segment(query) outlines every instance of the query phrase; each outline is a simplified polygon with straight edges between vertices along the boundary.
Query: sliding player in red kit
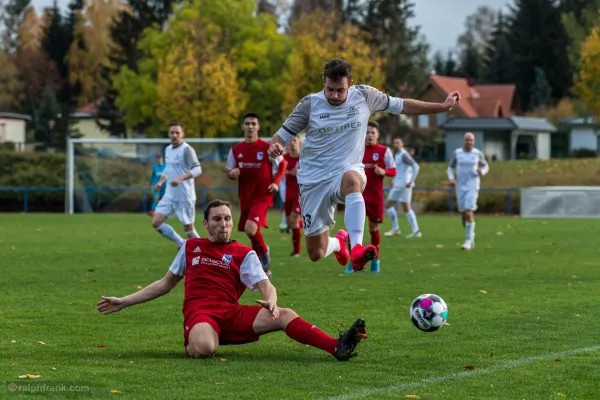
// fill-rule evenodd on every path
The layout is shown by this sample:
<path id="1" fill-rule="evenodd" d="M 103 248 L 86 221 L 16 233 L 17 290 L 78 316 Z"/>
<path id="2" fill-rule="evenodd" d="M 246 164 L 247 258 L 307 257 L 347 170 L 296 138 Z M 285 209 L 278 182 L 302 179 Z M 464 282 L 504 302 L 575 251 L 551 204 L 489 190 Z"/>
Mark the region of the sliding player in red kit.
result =
<path id="1" fill-rule="evenodd" d="M 287 225 L 291 228 L 292 232 L 293 251 L 290 255 L 294 257 L 300 256 L 301 250 L 301 233 L 300 222 L 301 210 L 299 202 L 299 188 L 296 175 L 299 169 L 300 145 L 300 140 L 296 135 L 287 146 L 289 151 L 283 155 L 284 159 L 287 163 L 286 178 L 286 192 L 284 208 L 285 215 L 287 216 Z"/>
<path id="2" fill-rule="evenodd" d="M 366 211 L 366 215 L 369 221 L 369 230 L 371 237 L 371 244 L 377 248 L 378 258 L 371 261 L 371 272 L 380 272 L 379 250 L 381 239 L 379 228 L 379 224 L 383 223 L 384 213 L 384 203 L 383 182 L 385 176 L 394 177 L 396 174 L 396 167 L 394 157 L 391 151 L 388 147 L 377 143 L 379 136 L 379 124 L 374 121 L 369 121 L 366 135 L 364 156 L 362 161 L 365 166 L 365 174 L 367 178 L 367 183 L 363 195 L 365 201 Z M 351 262 L 345 272 L 348 273 L 354 273 Z"/>
<path id="3" fill-rule="evenodd" d="M 233 146 L 229 152 L 227 164 L 227 175 L 231 180 L 239 179 L 238 193 L 240 202 L 241 214 L 238 226 L 238 231 L 245 232 L 251 241 L 253 250 L 255 250 L 267 275 L 272 275 L 269 269 L 270 261 L 270 253 L 269 248 L 266 244 L 260 228 L 263 227 L 267 228 L 267 212 L 274 202 L 274 193 L 278 191 L 278 187 L 286 172 L 286 162 L 282 156 L 272 158 L 267 154 L 270 143 L 258 138 L 260 127 L 258 116 L 253 113 L 247 113 L 243 118 L 242 128 L 244 133 L 244 141 Z"/>
<path id="4" fill-rule="evenodd" d="M 282 331 L 295 341 L 322 349 L 340 361 L 346 361 L 356 355 L 355 348 L 366 336 L 364 319 L 358 318 L 349 329 L 336 339 L 300 317 L 291 309 L 278 307 L 276 289 L 267 277 L 255 252 L 250 248 L 229 239 L 234 226 L 229 203 L 214 199 L 205 207 L 203 224 L 208 232 L 207 238 L 188 239 L 181 248 L 164 277 L 140 290 L 123 298 L 103 296 L 97 305 L 97 310 L 105 314 L 117 312 L 126 307 L 152 300 L 167 294 L 185 277 L 183 309 L 184 319 L 184 342 L 187 355 L 194 358 L 214 357 L 219 346 L 249 343 L 258 341 L 260 336 L 271 332 Z M 255 301 L 260 305 L 239 305 L 239 299 L 247 288 L 260 291 L 264 299 Z"/>

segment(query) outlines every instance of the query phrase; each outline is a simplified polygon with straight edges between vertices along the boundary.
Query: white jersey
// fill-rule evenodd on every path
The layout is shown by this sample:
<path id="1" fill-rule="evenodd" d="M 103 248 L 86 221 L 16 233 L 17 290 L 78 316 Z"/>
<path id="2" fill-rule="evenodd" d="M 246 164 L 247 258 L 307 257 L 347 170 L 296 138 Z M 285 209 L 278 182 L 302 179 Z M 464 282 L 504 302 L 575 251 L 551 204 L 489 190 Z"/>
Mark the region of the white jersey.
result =
<path id="1" fill-rule="evenodd" d="M 393 186 L 404 186 L 410 182 L 414 184 L 420 168 L 418 164 L 403 147 L 396 153 L 395 157 L 396 171 L 396 175 L 393 180 Z"/>
<path id="2" fill-rule="evenodd" d="M 166 188 L 164 198 L 171 201 L 191 202 L 196 200 L 195 182 L 193 178 L 185 180 L 178 186 L 174 187 L 169 183 L 179 177 L 186 174 L 196 167 L 200 168 L 200 164 L 195 151 L 189 144 L 184 142 L 176 147 L 169 145 L 165 150 L 165 160 L 166 166 L 163 173 L 166 178 Z"/>
<path id="3" fill-rule="evenodd" d="M 323 91 L 309 95 L 302 99 L 277 133 L 280 137 L 284 144 L 288 144 L 300 131 L 305 130 L 305 137 L 300 156 L 300 168 L 297 175 L 298 183 L 303 184 L 313 184 L 321 182 L 327 182 L 351 166 L 363 166 L 362 161 L 364 153 L 367 125 L 371 114 L 380 111 L 385 111 L 395 114 L 400 114 L 403 107 L 402 99 L 389 96 L 370 86 L 362 85 L 356 85 L 349 88 L 346 102 L 338 106 L 331 105 L 327 100 Z"/>
<path id="4" fill-rule="evenodd" d="M 476 148 L 472 148 L 472 150 L 467 152 L 462 147 L 455 150 L 449 163 L 448 172 L 448 177 L 450 180 L 454 180 L 454 173 L 453 169 L 456 168 L 456 191 L 476 191 L 480 189 L 480 178 L 477 172 L 478 167 L 482 169 L 482 174 L 485 175 L 489 170 L 489 166 L 485 159 L 483 154 Z"/>

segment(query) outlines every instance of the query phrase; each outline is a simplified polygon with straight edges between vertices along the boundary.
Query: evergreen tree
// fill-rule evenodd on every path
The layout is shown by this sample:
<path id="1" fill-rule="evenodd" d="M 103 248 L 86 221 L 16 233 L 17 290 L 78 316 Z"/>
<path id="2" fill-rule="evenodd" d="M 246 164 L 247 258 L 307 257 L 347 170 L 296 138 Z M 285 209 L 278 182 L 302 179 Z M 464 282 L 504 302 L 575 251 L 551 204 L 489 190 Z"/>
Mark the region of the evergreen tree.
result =
<path id="1" fill-rule="evenodd" d="M 25 10 L 29 7 L 31 0 L 9 0 L 6 4 L 2 6 L 2 13 L 0 16 L 0 25 L 3 25 L 2 36 L 2 41 L 1 45 L 6 52 L 11 53 L 18 47 L 18 39 L 16 35 L 17 29 L 18 29 L 25 14 Z"/>
<path id="2" fill-rule="evenodd" d="M 461 66 L 461 74 L 467 78 L 471 78 L 476 80 L 480 78 L 481 70 L 482 58 L 477 47 L 473 44 L 468 44 L 465 50 Z"/>
<path id="3" fill-rule="evenodd" d="M 53 132 L 55 127 L 56 119 L 58 118 L 59 108 L 55 92 L 50 88 L 48 87 L 44 90 L 42 102 L 37 112 L 37 121 L 35 133 L 36 141 L 45 143 L 45 148 L 51 147 L 53 140 Z"/>
<path id="4" fill-rule="evenodd" d="M 434 72 L 435 70 L 435 74 L 440 75 L 444 73 L 445 69 L 445 63 L 442 55 L 441 52 L 437 51 L 436 52 L 433 57 L 432 66 Z"/>
<path id="5" fill-rule="evenodd" d="M 445 76 L 452 77 L 459 77 L 460 75 L 459 66 L 457 62 L 454 58 L 452 51 L 448 51 L 446 59 L 444 65 L 444 71 L 443 75 Z"/>
<path id="6" fill-rule="evenodd" d="M 61 80 L 61 88 L 58 94 L 58 99 L 60 103 L 67 103 L 71 102 L 71 89 L 69 83 L 69 73 L 68 66 L 65 60 L 72 40 L 72 33 L 69 29 L 67 22 L 61 14 L 57 0 L 54 0 L 53 6 L 50 10 L 50 23 L 45 29 L 45 34 L 42 43 L 42 47 L 45 52 L 55 64 Z"/>

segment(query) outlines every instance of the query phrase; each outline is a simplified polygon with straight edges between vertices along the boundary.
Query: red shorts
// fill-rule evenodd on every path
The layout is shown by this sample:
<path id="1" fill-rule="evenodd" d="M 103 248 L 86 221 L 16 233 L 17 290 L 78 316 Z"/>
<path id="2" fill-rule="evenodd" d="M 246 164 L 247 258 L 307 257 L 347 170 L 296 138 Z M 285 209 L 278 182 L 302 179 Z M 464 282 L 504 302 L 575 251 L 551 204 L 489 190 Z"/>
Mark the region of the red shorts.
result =
<path id="1" fill-rule="evenodd" d="M 238 232 L 245 232 L 245 225 L 247 220 L 255 222 L 259 227 L 263 227 L 268 228 L 267 219 L 267 213 L 269 206 L 266 202 L 259 201 L 253 204 L 250 207 L 241 209 L 241 214 L 238 225 Z"/>
<path id="2" fill-rule="evenodd" d="M 366 215 L 369 221 L 370 222 L 379 224 L 383 222 L 384 214 L 384 204 L 383 200 L 379 199 L 377 200 L 365 199 Z"/>
<path id="3" fill-rule="evenodd" d="M 188 313 L 184 318 L 184 343 L 187 347 L 189 333 L 194 326 L 199 323 L 209 323 L 218 335 L 220 345 L 241 344 L 259 341 L 259 336 L 253 331 L 253 324 L 258 313 L 263 308 L 259 306 L 223 304 L 217 307 L 212 305 L 211 308 L 197 308 Z"/>
<path id="4" fill-rule="evenodd" d="M 299 215 L 301 215 L 301 210 L 298 198 L 294 198 L 290 199 L 286 199 L 285 203 L 284 204 L 284 211 L 286 216 L 288 216 L 293 212 Z"/>

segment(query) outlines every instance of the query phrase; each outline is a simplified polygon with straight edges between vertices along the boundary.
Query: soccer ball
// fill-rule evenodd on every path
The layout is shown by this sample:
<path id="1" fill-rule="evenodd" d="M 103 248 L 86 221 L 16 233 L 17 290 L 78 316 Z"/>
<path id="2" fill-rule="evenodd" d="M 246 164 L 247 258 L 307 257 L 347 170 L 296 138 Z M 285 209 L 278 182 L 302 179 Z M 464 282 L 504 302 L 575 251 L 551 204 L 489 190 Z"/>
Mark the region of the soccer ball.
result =
<path id="1" fill-rule="evenodd" d="M 423 294 L 414 300 L 410 308 L 410 316 L 413 323 L 419 330 L 426 332 L 432 332 L 440 329 L 447 319 L 448 313 L 447 305 L 442 298 L 434 294 Z"/>

